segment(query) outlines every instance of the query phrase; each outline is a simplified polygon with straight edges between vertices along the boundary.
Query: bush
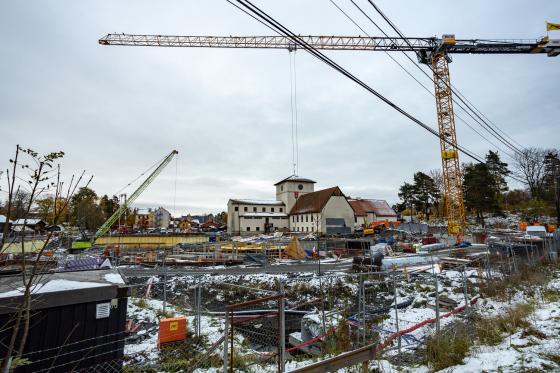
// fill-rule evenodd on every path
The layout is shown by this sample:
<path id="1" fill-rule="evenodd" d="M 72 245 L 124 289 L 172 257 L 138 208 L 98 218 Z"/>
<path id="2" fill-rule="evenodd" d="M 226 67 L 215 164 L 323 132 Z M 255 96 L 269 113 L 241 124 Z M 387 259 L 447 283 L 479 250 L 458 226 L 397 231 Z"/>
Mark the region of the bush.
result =
<path id="1" fill-rule="evenodd" d="M 456 365 L 461 364 L 469 351 L 472 344 L 471 339 L 467 333 L 465 328 L 462 324 L 456 323 L 453 328 L 428 337 L 426 344 L 426 363 L 430 366 L 433 371 L 438 371 Z"/>

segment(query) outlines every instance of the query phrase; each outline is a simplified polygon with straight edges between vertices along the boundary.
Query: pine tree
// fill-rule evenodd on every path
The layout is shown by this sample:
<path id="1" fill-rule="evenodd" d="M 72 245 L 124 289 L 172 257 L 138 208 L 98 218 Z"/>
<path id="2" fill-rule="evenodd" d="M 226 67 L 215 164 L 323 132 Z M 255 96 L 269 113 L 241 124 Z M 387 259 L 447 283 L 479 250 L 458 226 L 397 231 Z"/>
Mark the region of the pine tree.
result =
<path id="1" fill-rule="evenodd" d="M 493 176 L 487 164 L 482 163 L 480 164 L 469 164 L 465 166 L 463 186 L 464 192 L 465 206 L 475 212 L 478 220 L 484 227 L 484 213 L 499 211 L 498 195 L 499 191 L 496 183 L 487 181 L 493 180 Z"/>

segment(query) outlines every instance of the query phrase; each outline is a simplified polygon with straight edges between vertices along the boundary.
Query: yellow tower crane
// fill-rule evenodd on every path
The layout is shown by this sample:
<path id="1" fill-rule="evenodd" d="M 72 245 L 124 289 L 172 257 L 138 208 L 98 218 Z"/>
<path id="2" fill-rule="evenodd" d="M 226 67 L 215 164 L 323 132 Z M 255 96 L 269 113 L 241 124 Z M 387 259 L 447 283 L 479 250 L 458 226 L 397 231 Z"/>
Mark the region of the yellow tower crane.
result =
<path id="1" fill-rule="evenodd" d="M 460 235 L 465 231 L 465 215 L 462 186 L 462 177 L 460 167 L 453 106 L 452 91 L 448 64 L 451 60 L 450 54 L 546 54 L 551 57 L 560 55 L 560 40 L 551 40 L 547 37 L 536 39 L 510 40 L 496 39 L 456 39 L 454 35 L 445 35 L 441 38 L 430 37 L 425 38 L 341 36 L 302 36 L 296 37 L 311 47 L 320 50 L 337 50 L 403 52 L 415 52 L 420 62 L 431 66 L 433 73 L 443 174 L 445 208 L 449 234 Z M 121 34 L 109 34 L 99 40 L 100 45 L 171 47 L 240 48 L 283 49 L 293 50 L 296 46 L 292 37 L 282 36 L 184 36 Z"/>

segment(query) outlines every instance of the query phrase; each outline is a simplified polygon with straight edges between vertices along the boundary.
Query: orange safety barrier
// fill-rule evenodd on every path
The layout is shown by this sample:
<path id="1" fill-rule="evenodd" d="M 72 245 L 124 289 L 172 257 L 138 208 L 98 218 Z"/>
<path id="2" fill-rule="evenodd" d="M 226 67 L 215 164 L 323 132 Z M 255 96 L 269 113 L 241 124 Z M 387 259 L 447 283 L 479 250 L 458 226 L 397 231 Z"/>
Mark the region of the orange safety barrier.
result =
<path id="1" fill-rule="evenodd" d="M 164 343 L 179 341 L 186 339 L 187 320 L 185 316 L 180 317 L 168 318 L 161 319 L 159 325 L 158 347 Z"/>

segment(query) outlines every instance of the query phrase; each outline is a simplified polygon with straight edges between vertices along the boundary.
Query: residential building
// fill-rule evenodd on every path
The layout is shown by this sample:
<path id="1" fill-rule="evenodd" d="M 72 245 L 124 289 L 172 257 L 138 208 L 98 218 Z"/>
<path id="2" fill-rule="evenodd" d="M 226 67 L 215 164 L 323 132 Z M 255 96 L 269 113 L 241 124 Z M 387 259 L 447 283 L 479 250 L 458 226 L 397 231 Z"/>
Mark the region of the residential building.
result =
<path id="1" fill-rule="evenodd" d="M 12 223 L 6 216 L 2 215 L 0 215 L 0 238 L 4 231 L 4 228 L 7 224 L 7 231 L 10 232 Z"/>
<path id="2" fill-rule="evenodd" d="M 159 208 L 155 209 L 153 213 L 154 217 L 154 227 L 157 228 L 168 229 L 171 223 L 171 215 L 169 211 L 162 207 L 157 207 Z"/>
<path id="3" fill-rule="evenodd" d="M 290 219 L 290 230 L 296 232 L 317 232 L 329 234 L 347 234 L 353 232 L 354 228 L 354 212 L 346 197 L 338 186 L 304 194 L 296 199 L 295 203 L 289 213 Z"/>
<path id="4" fill-rule="evenodd" d="M 373 222 L 382 221 L 397 221 L 397 214 L 389 205 L 385 200 L 356 198 L 348 200 L 354 211 L 354 222 L 356 226 L 366 226 Z"/>
<path id="5" fill-rule="evenodd" d="M 154 214 L 153 210 L 150 208 L 146 209 L 135 209 L 134 213 L 135 217 L 135 221 L 134 226 L 136 228 L 146 229 L 150 229 L 155 227 Z"/>
<path id="6" fill-rule="evenodd" d="M 12 226 L 14 231 L 27 231 L 36 233 L 41 234 L 45 233 L 45 228 L 48 224 L 46 222 L 40 219 L 36 218 L 29 218 L 27 219 L 21 218 L 12 222 Z"/>

